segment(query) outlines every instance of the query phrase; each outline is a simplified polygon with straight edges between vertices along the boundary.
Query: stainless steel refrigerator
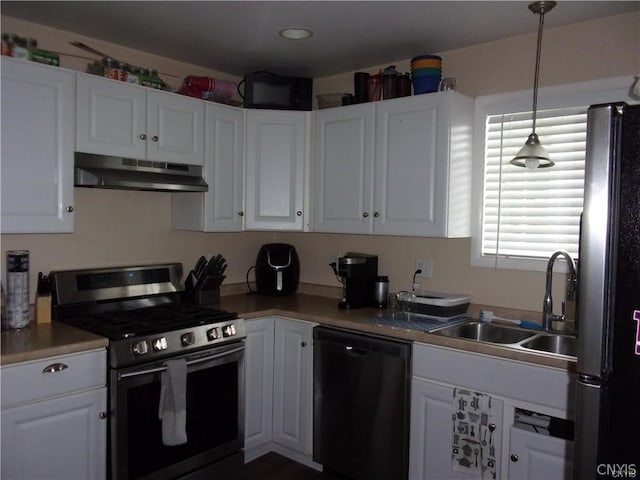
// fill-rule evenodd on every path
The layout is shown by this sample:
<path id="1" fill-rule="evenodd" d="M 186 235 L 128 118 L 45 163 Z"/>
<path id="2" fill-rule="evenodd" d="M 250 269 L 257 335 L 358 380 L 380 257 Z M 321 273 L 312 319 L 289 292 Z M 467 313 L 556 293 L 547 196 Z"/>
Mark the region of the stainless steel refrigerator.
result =
<path id="1" fill-rule="evenodd" d="M 582 214 L 579 263 L 577 394 L 574 471 L 574 480 L 606 478 L 640 478 L 640 105 L 632 106 L 619 103 L 593 106 L 588 109 L 584 210 Z"/>

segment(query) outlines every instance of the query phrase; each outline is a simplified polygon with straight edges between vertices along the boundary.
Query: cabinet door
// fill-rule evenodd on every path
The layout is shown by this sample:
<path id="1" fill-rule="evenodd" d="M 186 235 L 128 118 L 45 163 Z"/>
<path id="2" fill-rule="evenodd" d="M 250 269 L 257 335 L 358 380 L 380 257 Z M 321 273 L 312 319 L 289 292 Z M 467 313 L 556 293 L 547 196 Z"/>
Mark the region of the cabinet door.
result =
<path id="1" fill-rule="evenodd" d="M 209 187 L 206 193 L 172 193 L 172 226 L 177 229 L 194 230 L 212 232 L 222 232 L 241 231 L 243 227 L 244 211 L 243 203 L 244 161 L 244 114 L 242 109 L 224 106 L 211 103 L 206 105 L 206 115 L 205 156 L 204 177 Z"/>
<path id="2" fill-rule="evenodd" d="M 76 150 L 82 152 L 139 159 L 146 159 L 147 132 L 146 117 L 146 89 L 109 79 L 90 75 L 77 74 Z"/>
<path id="3" fill-rule="evenodd" d="M 513 480 L 568 480 L 572 478 L 573 442 L 526 430 L 516 427 L 511 428 L 509 451 L 510 455 L 508 479 Z"/>
<path id="4" fill-rule="evenodd" d="M 60 69 L 2 57 L 2 94 L 1 98 L 2 146 L 1 179 L 1 229 L 3 233 L 60 233 L 73 231 L 73 168 L 74 108 L 74 73 Z"/>
<path id="5" fill-rule="evenodd" d="M 274 373 L 273 438 L 275 442 L 305 455 L 310 455 L 312 450 L 312 340 L 313 324 L 306 322 L 277 318 L 275 326 Z"/>
<path id="6" fill-rule="evenodd" d="M 274 318 L 265 318 L 245 322 L 247 333 L 245 355 L 245 447 L 246 452 L 267 444 L 272 440 L 273 385 L 274 325 Z"/>
<path id="7" fill-rule="evenodd" d="M 147 114 L 147 156 L 151 160 L 196 165 L 204 165 L 204 152 L 205 106 L 203 101 L 171 93 L 148 89 L 147 94 Z"/>
<path id="8" fill-rule="evenodd" d="M 376 146 L 373 231 L 378 234 L 423 235 L 442 236 L 445 232 L 446 203 L 445 199 L 448 165 L 448 132 L 444 96 L 438 95 L 425 95 L 379 103 L 376 107 Z"/>
<path id="9" fill-rule="evenodd" d="M 313 230 L 320 232 L 343 233 L 371 233 L 372 218 L 374 127 L 375 116 L 373 102 L 354 106 L 323 110 L 315 113 L 314 189 L 313 199 L 314 203 Z"/>
<path id="10" fill-rule="evenodd" d="M 457 479 L 466 480 L 483 477 L 479 474 L 475 476 L 468 473 L 452 470 L 452 433 L 453 429 L 452 416 L 453 395 L 454 387 L 422 381 L 414 378 L 412 383 L 410 444 L 410 463 L 409 478 L 413 480 L 428 479 Z M 496 427 L 492 437 L 496 448 L 497 472 L 496 478 L 500 478 L 499 464 L 500 460 L 501 430 L 501 420 L 503 413 L 503 402 L 492 397 L 492 403 Z"/>
<path id="11" fill-rule="evenodd" d="M 303 230 L 304 177 L 307 113 L 294 111 L 248 110 L 247 115 L 246 144 L 246 229 Z"/>
<path id="12" fill-rule="evenodd" d="M 106 410 L 106 388 L 98 389 L 2 410 L 2 478 L 14 480 L 22 479 L 37 480 L 63 479 L 68 480 L 100 480 L 106 478 L 106 420 L 100 417 Z"/>

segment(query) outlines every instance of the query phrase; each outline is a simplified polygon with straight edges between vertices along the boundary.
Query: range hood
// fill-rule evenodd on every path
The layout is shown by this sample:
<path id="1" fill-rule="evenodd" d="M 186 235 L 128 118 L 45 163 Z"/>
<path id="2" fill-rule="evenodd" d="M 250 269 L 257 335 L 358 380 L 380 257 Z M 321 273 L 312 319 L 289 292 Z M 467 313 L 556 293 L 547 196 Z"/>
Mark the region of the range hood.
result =
<path id="1" fill-rule="evenodd" d="M 208 191 L 208 186 L 202 177 L 202 167 L 200 166 L 142 160 L 75 152 L 75 186 L 86 187 L 161 191 L 184 192 L 203 192 Z"/>

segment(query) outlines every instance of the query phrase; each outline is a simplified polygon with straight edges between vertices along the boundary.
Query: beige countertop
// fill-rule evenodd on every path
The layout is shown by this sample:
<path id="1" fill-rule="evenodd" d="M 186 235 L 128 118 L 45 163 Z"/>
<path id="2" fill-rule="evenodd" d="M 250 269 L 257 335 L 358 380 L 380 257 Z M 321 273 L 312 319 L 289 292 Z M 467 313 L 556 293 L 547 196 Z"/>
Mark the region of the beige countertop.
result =
<path id="1" fill-rule="evenodd" d="M 236 312 L 246 320 L 273 315 L 299 319 L 364 332 L 450 348 L 469 352 L 494 356 L 512 360 L 575 371 L 575 361 L 564 357 L 551 355 L 469 340 L 446 337 L 418 331 L 374 324 L 373 320 L 381 312 L 375 308 L 363 308 L 351 310 L 338 309 L 338 299 L 301 294 L 279 297 L 241 294 L 221 298 L 221 302 L 217 308 Z M 475 311 L 470 307 L 470 312 Z"/>
<path id="2" fill-rule="evenodd" d="M 18 330 L 2 330 L 0 337 L 0 364 L 4 365 L 62 355 L 76 353 L 101 348 L 105 348 L 108 344 L 108 339 L 71 326 L 55 322 L 46 324 L 38 324 L 32 323 L 26 328 Z"/>
<path id="3" fill-rule="evenodd" d="M 575 362 L 570 359 L 468 340 L 445 337 L 413 330 L 375 324 L 372 320 L 381 312 L 376 308 L 366 308 L 347 310 L 338 309 L 338 299 L 297 293 L 293 295 L 277 297 L 241 294 L 221 297 L 221 303 L 212 307 L 236 312 L 248 321 L 257 318 L 274 315 L 303 320 L 369 333 L 481 354 L 485 354 L 512 360 L 575 371 Z M 2 331 L 0 364 L 4 365 L 19 362 L 107 347 L 107 339 L 64 324 L 54 323 L 49 324 L 31 324 L 28 328 L 16 331 Z"/>

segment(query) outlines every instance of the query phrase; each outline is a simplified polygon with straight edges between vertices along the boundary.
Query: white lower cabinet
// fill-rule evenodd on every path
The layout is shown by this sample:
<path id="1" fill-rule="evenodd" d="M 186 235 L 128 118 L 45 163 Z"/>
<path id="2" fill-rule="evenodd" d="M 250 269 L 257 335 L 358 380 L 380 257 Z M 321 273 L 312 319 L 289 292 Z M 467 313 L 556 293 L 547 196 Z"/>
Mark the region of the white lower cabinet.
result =
<path id="1" fill-rule="evenodd" d="M 270 451 L 275 451 L 296 461 L 319 468 L 312 461 L 312 359 L 313 323 L 279 317 L 267 317 L 246 322 L 247 336 L 245 363 L 245 462 L 250 461 Z"/>
<path id="2" fill-rule="evenodd" d="M 491 397 L 494 429 L 489 429 L 495 449 L 496 479 L 524 480 L 571 479 L 573 442 L 547 434 L 538 433 L 515 419 L 517 411 L 535 412 L 541 416 L 570 420 L 573 414 L 572 407 L 575 397 L 575 375 L 564 370 L 424 344 L 414 344 L 412 382 L 409 480 L 431 480 L 483 478 L 480 472 L 465 473 L 452 469 L 454 418 L 457 412 L 453 394 L 456 387 Z"/>
<path id="3" fill-rule="evenodd" d="M 1 422 L 2 454 L 1 478 L 9 480 L 102 480 L 106 478 L 106 423 L 107 401 L 106 378 L 106 355 L 104 350 L 64 356 L 3 366 L 1 370 L 2 396 Z"/>
<path id="4" fill-rule="evenodd" d="M 274 442 L 306 456 L 312 456 L 312 399 L 313 373 L 312 364 L 313 360 L 312 349 L 313 323 L 278 318 L 275 323 L 274 368 L 273 436 Z"/>
<path id="5" fill-rule="evenodd" d="M 412 383 L 411 404 L 410 461 L 409 479 L 436 479 L 440 480 L 451 479 L 483 479 L 481 473 L 473 474 L 452 469 L 452 441 L 453 431 L 452 408 L 454 387 L 415 379 Z M 488 429 L 494 429 L 493 438 L 485 438 L 494 445 L 496 458 L 500 458 L 501 446 L 501 422 L 503 414 L 503 402 L 492 397 L 493 421 L 487 425 Z M 500 478 L 499 463 L 496 467 L 496 478 Z"/>
<path id="6" fill-rule="evenodd" d="M 245 354 L 245 452 L 251 452 L 256 457 L 265 452 L 257 453 L 272 442 L 273 418 L 272 414 L 273 408 L 274 342 L 274 317 L 268 317 L 245 322 L 247 332 Z"/>
<path id="7" fill-rule="evenodd" d="M 572 478 L 573 459 L 573 442 L 513 426 L 510 431 L 509 460 L 509 480 L 559 480 Z"/>

